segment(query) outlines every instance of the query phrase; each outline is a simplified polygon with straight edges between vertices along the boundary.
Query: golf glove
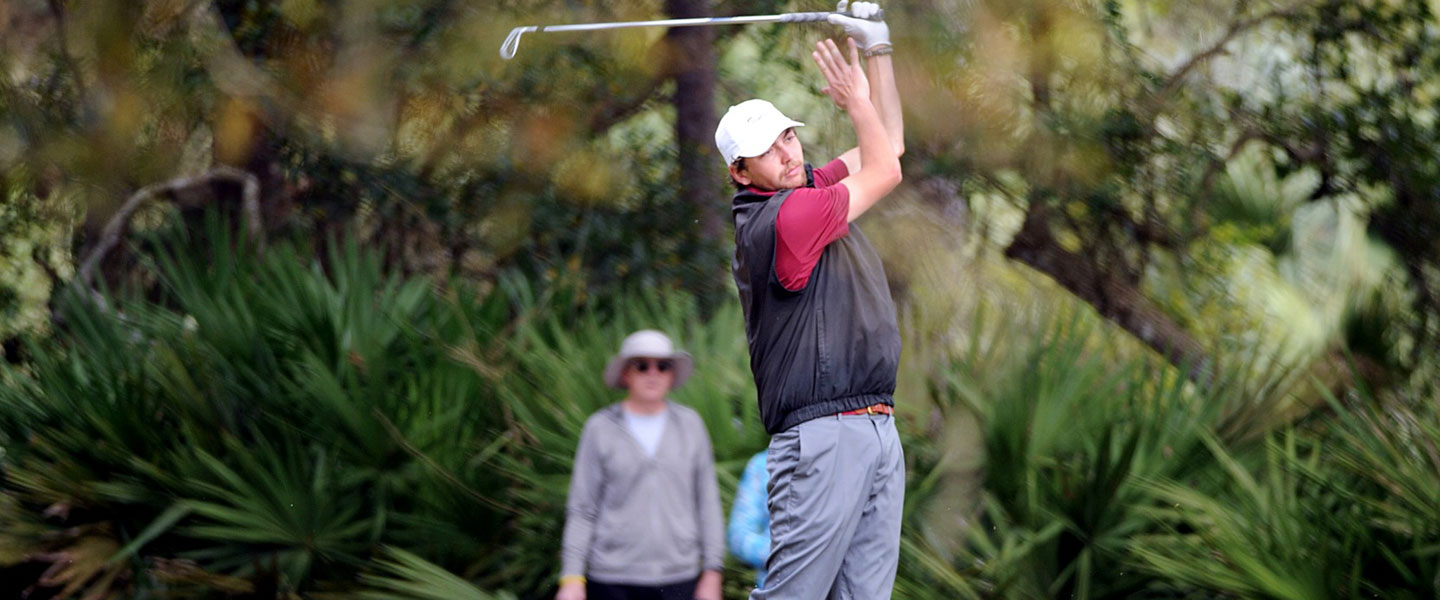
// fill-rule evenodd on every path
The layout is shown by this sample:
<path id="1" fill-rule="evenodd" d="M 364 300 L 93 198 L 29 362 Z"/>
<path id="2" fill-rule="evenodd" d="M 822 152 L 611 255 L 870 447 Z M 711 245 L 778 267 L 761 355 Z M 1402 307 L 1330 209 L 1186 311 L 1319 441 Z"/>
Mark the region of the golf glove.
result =
<path id="1" fill-rule="evenodd" d="M 846 0 L 840 0 L 836 8 L 837 13 L 849 12 L 853 17 L 833 13 L 827 17 L 828 22 L 842 26 L 848 36 L 854 39 L 863 51 L 873 51 L 891 47 L 888 26 L 884 21 L 872 21 L 868 19 L 880 11 L 879 4 L 872 2 L 850 2 Z"/>

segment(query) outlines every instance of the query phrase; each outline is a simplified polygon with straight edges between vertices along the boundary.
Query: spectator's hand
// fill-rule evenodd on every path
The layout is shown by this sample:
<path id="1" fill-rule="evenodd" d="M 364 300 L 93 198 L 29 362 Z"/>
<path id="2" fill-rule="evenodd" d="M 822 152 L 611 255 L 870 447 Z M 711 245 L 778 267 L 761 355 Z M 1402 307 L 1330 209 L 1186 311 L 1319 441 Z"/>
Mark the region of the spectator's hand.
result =
<path id="1" fill-rule="evenodd" d="M 842 26 L 846 34 L 857 41 L 862 49 L 869 50 L 890 45 L 888 25 L 883 21 L 868 20 L 880 11 L 879 5 L 873 2 L 857 2 L 851 3 L 846 0 L 841 0 L 837 6 L 837 12 L 842 13 L 848 9 L 853 18 L 838 14 L 832 14 L 827 17 L 828 22 Z"/>
<path id="2" fill-rule="evenodd" d="M 695 600 L 723 600 L 722 595 L 722 577 L 719 571 L 711 570 L 707 570 L 702 572 L 696 587 L 695 595 L 694 596 Z"/>
<path id="3" fill-rule="evenodd" d="M 556 600 L 586 600 L 586 586 L 584 582 L 578 581 L 570 581 L 562 584 L 556 596 Z"/>
<path id="4" fill-rule="evenodd" d="M 822 91 L 831 97 L 840 108 L 848 110 L 852 102 L 858 99 L 868 100 L 870 92 L 869 82 L 861 65 L 855 40 L 851 38 L 846 41 L 850 54 L 850 62 L 846 62 L 845 58 L 833 40 L 823 40 L 817 44 L 817 50 L 811 54 L 829 83 Z"/>

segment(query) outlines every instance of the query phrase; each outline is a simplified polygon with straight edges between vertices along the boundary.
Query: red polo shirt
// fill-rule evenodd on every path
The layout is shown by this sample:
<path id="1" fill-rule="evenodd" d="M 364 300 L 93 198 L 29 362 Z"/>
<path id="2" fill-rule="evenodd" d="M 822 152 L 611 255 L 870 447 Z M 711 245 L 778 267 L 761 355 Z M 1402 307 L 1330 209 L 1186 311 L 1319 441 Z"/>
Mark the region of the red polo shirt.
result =
<path id="1" fill-rule="evenodd" d="M 776 226 L 776 274 L 786 290 L 797 291 L 806 287 L 813 271 L 828 244 L 848 235 L 849 188 L 837 184 L 850 174 L 843 161 L 836 159 L 821 167 L 813 170 L 814 187 L 796 188 L 785 200 L 778 214 Z M 778 192 L 752 191 L 767 196 Z"/>

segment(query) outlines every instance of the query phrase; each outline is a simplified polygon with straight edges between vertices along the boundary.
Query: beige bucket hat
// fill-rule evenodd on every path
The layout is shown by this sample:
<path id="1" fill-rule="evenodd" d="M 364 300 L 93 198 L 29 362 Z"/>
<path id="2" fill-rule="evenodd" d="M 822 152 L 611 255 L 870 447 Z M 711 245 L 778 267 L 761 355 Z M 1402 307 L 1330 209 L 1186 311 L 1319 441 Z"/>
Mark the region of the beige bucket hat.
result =
<path id="1" fill-rule="evenodd" d="M 689 353 L 676 349 L 670 338 L 663 333 L 655 330 L 640 330 L 625 338 L 618 353 L 611 358 L 604 371 L 604 381 L 610 387 L 617 389 L 626 389 L 622 377 L 627 362 L 633 358 L 647 358 L 668 359 L 675 362 L 675 377 L 673 388 L 679 388 L 694 372 L 694 359 Z"/>

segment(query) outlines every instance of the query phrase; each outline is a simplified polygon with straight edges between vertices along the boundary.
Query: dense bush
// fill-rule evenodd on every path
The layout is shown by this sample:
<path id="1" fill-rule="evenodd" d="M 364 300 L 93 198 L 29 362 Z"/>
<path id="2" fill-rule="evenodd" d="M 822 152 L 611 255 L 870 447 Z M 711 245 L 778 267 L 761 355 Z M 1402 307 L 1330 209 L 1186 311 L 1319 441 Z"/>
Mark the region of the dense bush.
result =
<path id="1" fill-rule="evenodd" d="M 156 287 L 94 296 L 70 292 L 58 307 L 64 323 L 48 338 L 30 340 L 25 363 L 0 371 L 0 426 L 4 475 L 0 496 L 0 568 L 7 568 L 3 595 L 163 598 L 544 598 L 553 594 L 570 461 L 585 417 L 619 397 L 597 375 L 623 335 L 642 326 L 665 329 L 699 358 L 701 369 L 674 397 L 700 411 L 710 428 L 727 508 L 745 459 L 767 444 L 758 419 L 739 312 L 731 302 L 708 314 L 687 293 L 647 291 L 616 298 L 576 314 L 574 292 L 505 279 L 489 287 L 390 275 L 376 252 L 340 242 L 329 245 L 324 264 L 283 243 L 259 254 L 215 228 L 205 247 L 163 243 L 152 253 Z M 1389 597 L 1434 597 L 1440 516 L 1435 504 L 1440 438 L 1432 406 L 1373 400 L 1359 407 L 1339 404 L 1297 426 L 1254 431 L 1272 379 L 1198 386 L 1161 361 L 1123 347 L 1093 313 L 1063 310 L 1035 336 L 1000 317 L 977 321 L 968 348 L 908 350 L 903 390 L 899 420 L 909 471 L 898 598 Z M 740 598 L 751 574 L 737 566 L 728 575 L 727 596 Z"/>
<path id="2" fill-rule="evenodd" d="M 335 245 L 324 268 L 281 246 L 258 260 L 242 243 L 219 239 L 208 253 L 174 249 L 156 255 L 160 285 L 148 295 L 113 293 L 102 301 L 71 293 L 59 307 L 65 326 L 53 339 L 32 343 L 30 363 L 5 372 L 1 393 L 6 492 L 0 532 L 11 559 L 55 563 L 44 584 L 76 591 L 114 589 L 119 594 L 213 595 L 215 589 L 260 596 L 347 588 L 386 544 L 406 548 L 464 574 L 494 570 L 495 549 L 506 537 L 506 512 L 492 492 L 504 484 L 484 458 L 500 444 L 506 427 L 492 381 L 499 331 L 510 315 L 503 291 L 478 296 L 453 288 L 440 295 L 426 279 L 404 280 L 384 273 L 378 256 L 352 245 Z"/>

